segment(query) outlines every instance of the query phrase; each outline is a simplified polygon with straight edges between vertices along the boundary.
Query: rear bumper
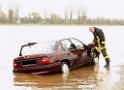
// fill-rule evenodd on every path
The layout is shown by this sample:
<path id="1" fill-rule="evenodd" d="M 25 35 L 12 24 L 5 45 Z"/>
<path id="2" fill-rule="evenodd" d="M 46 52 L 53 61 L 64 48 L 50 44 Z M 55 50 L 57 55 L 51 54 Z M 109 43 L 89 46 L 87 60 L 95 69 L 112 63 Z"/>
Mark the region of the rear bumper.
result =
<path id="1" fill-rule="evenodd" d="M 48 65 L 42 65 L 28 66 L 26 67 L 16 68 L 12 71 L 16 72 L 20 72 L 27 73 L 42 74 L 47 73 L 58 71 L 60 70 L 60 62 L 55 62 L 57 63 L 53 63 Z"/>

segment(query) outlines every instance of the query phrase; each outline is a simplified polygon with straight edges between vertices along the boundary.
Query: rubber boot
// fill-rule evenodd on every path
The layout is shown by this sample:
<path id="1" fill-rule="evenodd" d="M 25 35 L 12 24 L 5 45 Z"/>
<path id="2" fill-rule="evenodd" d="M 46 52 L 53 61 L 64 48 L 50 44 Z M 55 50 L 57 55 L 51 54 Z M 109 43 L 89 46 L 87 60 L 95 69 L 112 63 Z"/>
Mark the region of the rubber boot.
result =
<path id="1" fill-rule="evenodd" d="M 110 60 L 108 58 L 106 61 L 106 65 L 103 67 L 110 67 Z"/>

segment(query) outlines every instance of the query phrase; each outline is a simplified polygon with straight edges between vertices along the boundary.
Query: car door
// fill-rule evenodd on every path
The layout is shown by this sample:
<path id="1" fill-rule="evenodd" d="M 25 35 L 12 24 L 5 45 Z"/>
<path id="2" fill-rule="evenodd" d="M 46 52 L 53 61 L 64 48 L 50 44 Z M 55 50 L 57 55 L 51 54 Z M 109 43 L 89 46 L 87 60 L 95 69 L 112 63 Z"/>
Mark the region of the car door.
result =
<path id="1" fill-rule="evenodd" d="M 70 43 L 72 42 L 68 39 L 66 39 L 62 41 L 62 45 L 64 49 L 67 54 L 69 61 L 70 59 L 71 66 L 77 67 L 81 61 L 80 60 L 81 57 L 80 56 L 81 53 L 78 53 L 81 51 L 79 50 L 75 47 L 76 46 L 72 44 L 74 43 Z"/>
<path id="2" fill-rule="evenodd" d="M 79 61 L 78 62 L 79 66 L 89 62 L 89 57 L 87 51 L 85 49 L 84 44 L 80 41 L 76 39 L 72 38 L 69 40 L 75 45 L 77 49 L 76 48 L 77 52 L 78 56 L 79 54 Z"/>

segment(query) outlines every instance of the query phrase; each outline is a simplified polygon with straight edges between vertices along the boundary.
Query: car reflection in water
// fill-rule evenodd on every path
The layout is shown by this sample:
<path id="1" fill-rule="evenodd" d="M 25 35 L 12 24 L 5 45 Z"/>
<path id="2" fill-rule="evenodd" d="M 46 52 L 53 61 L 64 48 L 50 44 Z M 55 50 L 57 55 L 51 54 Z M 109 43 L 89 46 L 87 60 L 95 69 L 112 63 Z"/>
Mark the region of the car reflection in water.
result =
<path id="1" fill-rule="evenodd" d="M 64 72 L 64 73 L 69 71 L 70 70 L 75 68 L 80 67 L 89 63 L 92 63 L 94 59 L 94 55 L 91 50 L 89 50 L 87 46 L 82 42 L 77 39 L 73 38 L 65 38 L 67 39 L 63 39 L 49 42 L 45 43 L 38 44 L 36 43 L 30 43 L 23 45 L 22 46 L 20 52 L 19 57 L 15 58 L 13 62 L 14 71 L 17 72 L 31 73 L 36 74 L 42 74 L 59 71 Z M 33 53 L 29 51 L 32 50 L 33 52 Z"/>
<path id="2" fill-rule="evenodd" d="M 97 71 L 98 70 L 95 70 L 94 66 L 88 65 L 85 67 L 79 68 L 67 73 L 62 74 L 60 73 L 53 74 L 37 75 L 28 74 L 20 73 L 14 73 L 15 76 L 14 81 L 14 85 L 19 87 L 23 89 L 26 88 L 30 88 L 30 90 L 36 90 L 40 89 L 47 90 L 54 90 L 63 89 L 61 90 L 65 89 L 78 90 L 76 89 L 86 90 L 86 89 L 90 90 L 96 87 L 101 80 L 98 80 Z"/>

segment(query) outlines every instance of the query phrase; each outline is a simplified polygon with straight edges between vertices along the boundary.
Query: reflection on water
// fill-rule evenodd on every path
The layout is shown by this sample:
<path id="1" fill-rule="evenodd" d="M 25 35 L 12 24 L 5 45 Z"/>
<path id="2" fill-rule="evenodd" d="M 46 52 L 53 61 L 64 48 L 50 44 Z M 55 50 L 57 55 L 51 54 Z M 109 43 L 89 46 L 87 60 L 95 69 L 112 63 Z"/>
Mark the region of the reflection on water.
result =
<path id="1" fill-rule="evenodd" d="M 21 88 L 27 88 L 31 90 L 41 90 L 39 89 L 48 90 L 80 90 L 103 90 L 107 89 L 108 90 L 112 90 L 111 88 L 114 84 L 115 83 L 119 80 L 119 74 L 116 72 L 120 69 L 116 67 L 112 68 L 109 69 L 109 70 L 105 68 L 100 68 L 98 64 L 95 66 L 88 65 L 74 70 L 73 70 L 68 73 L 63 74 L 59 73 L 50 74 L 44 75 L 36 75 L 20 73 L 14 73 L 14 86 L 17 86 Z M 104 87 L 105 86 L 107 87 Z"/>
<path id="2" fill-rule="evenodd" d="M 68 89 L 75 90 L 79 89 L 84 90 L 91 90 L 95 89 L 94 90 L 98 88 L 102 88 L 100 87 L 100 83 L 104 84 L 107 79 L 111 82 L 108 82 L 112 85 L 111 80 L 112 79 L 112 80 L 112 82 L 117 80 L 114 79 L 114 80 L 111 78 L 115 77 L 112 75 L 111 76 L 111 72 L 110 71 L 106 69 L 102 70 L 99 71 L 98 66 L 93 67 L 95 66 L 87 65 L 89 66 L 87 66 L 80 68 L 79 68 L 68 73 L 62 74 L 61 73 L 45 75 L 36 75 L 26 74 L 18 73 L 14 73 L 15 77 L 14 80 L 14 84 L 15 86 L 19 86 L 32 87 L 32 89 L 30 90 L 37 89 L 35 88 L 39 89 L 54 90 L 59 89 L 61 90 L 66 89 L 64 90 Z M 114 74 L 113 72 L 112 74 Z M 113 77 L 110 77 L 112 76 L 113 76 Z"/>
<path id="3" fill-rule="evenodd" d="M 58 73 L 59 74 L 42 75 L 37 75 L 39 76 L 28 74 L 14 73 L 15 77 L 14 80 L 14 84 L 17 86 L 23 86 L 32 87 L 34 86 L 38 88 L 44 88 L 53 90 L 54 89 L 59 89 L 57 88 L 62 89 L 62 88 L 71 89 L 81 89 L 85 88 L 83 89 L 89 89 L 87 88 L 91 89 L 95 87 L 99 81 L 96 76 L 98 74 L 94 71 L 94 67 L 92 66 L 88 66 L 74 70 L 69 73 L 62 74 Z"/>

